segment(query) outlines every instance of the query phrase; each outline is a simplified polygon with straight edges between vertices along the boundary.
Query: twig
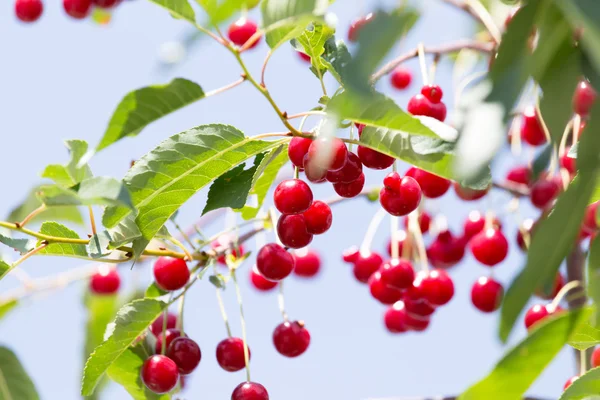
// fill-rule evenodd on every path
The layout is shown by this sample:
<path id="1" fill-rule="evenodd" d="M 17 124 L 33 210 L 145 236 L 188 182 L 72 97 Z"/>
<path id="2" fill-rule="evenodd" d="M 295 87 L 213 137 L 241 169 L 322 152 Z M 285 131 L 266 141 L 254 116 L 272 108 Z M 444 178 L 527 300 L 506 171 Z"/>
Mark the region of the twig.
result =
<path id="1" fill-rule="evenodd" d="M 90 221 L 92 231 L 92 235 L 96 235 L 97 231 L 96 229 L 96 225 L 93 211 L 92 206 L 88 206 Z"/>
<path id="2" fill-rule="evenodd" d="M 241 75 L 243 76 L 239 79 L 229 84 L 224 86 L 205 93 L 205 97 L 207 97 L 222 93 L 235 87 L 241 84 L 246 81 L 246 75 Z"/>
<path id="3" fill-rule="evenodd" d="M 20 223 L 17 224 L 22 227 L 23 227 L 35 217 L 46 209 L 46 205 L 42 204 L 25 217 Z"/>
<path id="4" fill-rule="evenodd" d="M 447 3 L 459 8 L 465 11 L 478 21 L 482 23 L 496 44 L 499 44 L 501 40 L 501 33 L 487 9 L 477 0 L 441 0 Z"/>

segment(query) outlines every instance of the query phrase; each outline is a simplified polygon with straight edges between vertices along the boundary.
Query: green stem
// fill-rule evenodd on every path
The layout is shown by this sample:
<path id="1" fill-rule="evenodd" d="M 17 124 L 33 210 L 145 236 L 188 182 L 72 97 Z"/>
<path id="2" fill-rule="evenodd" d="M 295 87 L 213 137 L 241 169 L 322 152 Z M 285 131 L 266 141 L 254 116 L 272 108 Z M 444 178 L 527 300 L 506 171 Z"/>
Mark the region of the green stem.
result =
<path id="1" fill-rule="evenodd" d="M 240 289 L 237 280 L 236 274 L 236 270 L 232 268 L 231 272 L 231 276 L 234 283 L 235 288 L 240 310 L 241 325 L 242 331 L 242 336 L 244 347 L 244 353 L 246 368 L 247 381 L 250 382 L 251 380 L 250 374 L 249 355 L 246 330 L 245 319 L 243 309 L 243 303 Z"/>

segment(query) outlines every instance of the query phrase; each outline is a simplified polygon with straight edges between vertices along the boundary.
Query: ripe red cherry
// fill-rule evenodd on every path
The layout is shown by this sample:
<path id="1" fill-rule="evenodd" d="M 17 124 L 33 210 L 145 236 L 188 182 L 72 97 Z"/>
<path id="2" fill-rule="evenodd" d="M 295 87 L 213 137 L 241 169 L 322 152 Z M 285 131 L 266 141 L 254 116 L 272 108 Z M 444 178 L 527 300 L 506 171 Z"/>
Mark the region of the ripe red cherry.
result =
<path id="1" fill-rule="evenodd" d="M 470 242 L 470 249 L 475 258 L 481 263 L 488 266 L 494 266 L 503 261 L 507 257 L 509 247 L 508 242 L 502 231 L 496 228 L 489 228 L 482 231 L 473 237 Z"/>
<path id="2" fill-rule="evenodd" d="M 427 116 L 438 120 L 443 122 L 445 119 L 447 114 L 447 110 L 445 105 L 442 101 L 435 103 L 424 95 L 423 93 L 419 93 L 411 98 L 407 106 L 407 111 L 413 115 L 418 116 Z"/>
<path id="3" fill-rule="evenodd" d="M 397 244 L 398 252 L 401 256 L 403 249 L 404 243 L 407 237 L 407 235 L 406 231 L 400 230 L 399 230 L 395 233 L 395 237 Z M 386 246 L 387 253 L 391 258 L 392 256 L 392 238 L 390 238 Z"/>
<path id="4" fill-rule="evenodd" d="M 600 366 L 600 347 L 598 347 L 594 349 L 594 350 L 591 357 L 591 364 L 592 368 L 596 368 Z"/>
<path id="5" fill-rule="evenodd" d="M 236 372 L 246 367 L 244 351 L 244 343 L 242 339 L 235 337 L 231 337 L 221 341 L 217 346 L 216 351 L 216 357 L 219 365 L 226 371 L 231 372 Z M 251 355 L 250 348 L 248 346 L 248 358 L 250 361 Z"/>
<path id="6" fill-rule="evenodd" d="M 336 193 L 340 196 L 346 198 L 351 198 L 355 197 L 361 193 L 364 187 L 365 179 L 365 175 L 361 172 L 360 176 L 354 181 L 349 183 L 334 183 L 333 186 Z"/>
<path id="7" fill-rule="evenodd" d="M 536 207 L 543 210 L 551 206 L 553 201 L 559 194 L 561 190 L 560 184 L 554 179 L 543 179 L 533 184 L 530 195 L 530 199 L 532 204 Z"/>
<path id="8" fill-rule="evenodd" d="M 454 287 L 453 282 L 449 275 L 443 270 L 436 269 L 431 271 L 423 277 L 421 284 L 421 289 L 425 300 L 430 304 L 435 307 L 447 304 L 452 298 L 454 294 Z"/>
<path id="9" fill-rule="evenodd" d="M 342 252 L 342 257 L 343 261 L 349 263 L 353 263 L 358 259 L 359 255 L 359 251 L 358 247 L 354 246 L 351 247 L 346 249 Z"/>
<path id="10" fill-rule="evenodd" d="M 438 103 L 442 100 L 443 94 L 443 92 L 441 88 L 437 85 L 426 85 L 421 88 L 421 94 L 422 94 L 433 103 Z"/>
<path id="11" fill-rule="evenodd" d="M 595 89 L 591 86 L 589 82 L 582 80 L 577 86 L 573 98 L 573 108 L 575 113 L 580 115 L 585 116 L 589 113 L 597 96 Z"/>
<path id="12" fill-rule="evenodd" d="M 176 363 L 169 358 L 163 355 L 153 355 L 146 360 L 143 365 L 141 371 L 141 378 L 146 387 L 154 393 L 161 394 L 171 391 L 177 384 L 179 377 L 178 369 Z"/>
<path id="13" fill-rule="evenodd" d="M 519 247 L 522 251 L 527 251 L 528 246 L 531 243 L 527 244 L 525 239 L 524 234 L 527 234 L 530 242 L 535 226 L 535 222 L 532 218 L 528 218 L 523 221 L 518 231 L 517 230 L 517 235 L 516 240 Z"/>
<path id="14" fill-rule="evenodd" d="M 293 165 L 300 168 L 304 168 L 304 158 L 307 153 L 312 141 L 311 139 L 299 137 L 293 137 L 289 144 L 288 149 L 288 154 L 289 158 Z"/>
<path id="15" fill-rule="evenodd" d="M 464 240 L 469 240 L 484 229 L 485 225 L 485 216 L 478 211 L 474 210 L 469 213 L 469 214 L 463 226 L 464 231 L 463 236 Z M 494 217 L 492 224 L 493 227 L 500 229 L 502 226 L 501 222 L 496 218 Z"/>
<path id="16" fill-rule="evenodd" d="M 321 201 L 314 201 L 311 205 L 308 210 L 303 213 L 307 229 L 308 232 L 312 234 L 321 234 L 326 232 L 332 226 L 332 213 L 330 207 L 325 203 Z"/>
<path id="17" fill-rule="evenodd" d="M 183 375 L 190 374 L 199 365 L 201 358 L 201 350 L 196 342 L 186 337 L 180 337 L 173 340 L 169 346 L 166 355 L 176 363 L 179 373 Z"/>
<path id="18" fill-rule="evenodd" d="M 102 8 L 110 8 L 118 4 L 121 0 L 92 0 L 92 3 L 96 6 Z"/>
<path id="19" fill-rule="evenodd" d="M 544 288 L 542 287 L 538 287 L 535 292 L 535 295 L 540 298 L 547 300 L 552 300 L 558 293 L 561 290 L 565 283 L 563 276 L 558 272 L 555 279 L 553 289 L 552 287 L 552 292 L 549 294 L 544 293 Z"/>
<path id="20" fill-rule="evenodd" d="M 155 281 L 158 287 L 164 290 L 171 291 L 181 289 L 188 282 L 190 275 L 189 270 L 185 261 L 179 258 L 161 257 L 155 262 L 153 270 Z"/>
<path id="21" fill-rule="evenodd" d="M 412 315 L 407 310 L 405 316 L 405 324 L 408 329 L 415 331 L 424 331 L 429 326 L 430 322 L 430 317 L 423 317 Z"/>
<path id="22" fill-rule="evenodd" d="M 348 151 L 344 142 L 338 138 L 316 138 L 311 144 L 308 151 L 308 156 L 309 162 L 320 167 L 330 171 L 336 171 L 341 169 L 346 164 L 348 156 Z"/>
<path id="23" fill-rule="evenodd" d="M 512 183 L 525 185 L 529 186 L 531 183 L 531 179 L 532 173 L 530 168 L 526 166 L 518 166 L 511 169 L 506 176 L 506 180 Z"/>
<path id="24" fill-rule="evenodd" d="M 91 0 L 63 0 L 63 6 L 66 13 L 73 18 L 78 19 L 82 19 L 86 18 L 89 14 L 92 5 Z"/>
<path id="25" fill-rule="evenodd" d="M 390 76 L 390 80 L 393 87 L 400 90 L 406 89 L 410 84 L 412 80 L 412 75 L 410 71 L 402 66 L 397 66 L 392 72 Z"/>
<path id="26" fill-rule="evenodd" d="M 340 170 L 336 171 L 328 171 L 326 178 L 329 182 L 336 183 L 349 183 L 354 181 L 358 179 L 362 172 L 362 164 L 358 156 L 352 152 L 348 152 L 348 156 L 346 164 Z"/>
<path id="27" fill-rule="evenodd" d="M 404 296 L 403 300 L 406 312 L 408 314 L 415 318 L 424 317 L 428 317 L 435 312 L 435 308 L 431 305 L 425 300 L 421 299 L 413 299 L 408 293 Z M 419 285 L 422 280 L 422 276 L 419 276 L 419 282 L 416 284 Z"/>
<path id="28" fill-rule="evenodd" d="M 275 243 L 270 243 L 262 247 L 257 255 L 256 266 L 259 273 L 268 280 L 275 281 L 281 280 L 288 276 L 294 269 L 294 259 L 292 255 L 281 246 Z"/>
<path id="29" fill-rule="evenodd" d="M 232 393 L 231 400 L 269 400 L 269 396 L 267 391 L 264 386 L 258 383 L 252 382 L 243 382 L 236 387 Z"/>
<path id="30" fill-rule="evenodd" d="M 297 321 L 291 322 L 287 321 L 278 325 L 273 332 L 273 342 L 277 351 L 284 356 L 292 358 L 303 354 L 309 346 L 310 342 L 310 332 L 306 329 L 303 321 Z"/>
<path id="31" fill-rule="evenodd" d="M 38 20 L 43 12 L 43 4 L 41 0 L 16 0 L 15 5 L 15 13 L 18 19 L 23 22 L 33 22 Z"/>
<path id="32" fill-rule="evenodd" d="M 161 314 L 152 324 L 150 328 L 151 332 L 156 336 L 162 333 L 163 329 L 164 314 Z M 177 316 L 171 313 L 167 313 L 167 324 L 166 329 L 175 329 L 177 322 Z"/>
<path id="33" fill-rule="evenodd" d="M 423 195 L 429 198 L 436 198 L 440 197 L 447 192 L 451 185 L 451 181 L 415 167 L 411 167 L 407 172 L 406 175 L 415 179 L 421 188 Z"/>
<path id="34" fill-rule="evenodd" d="M 437 268 L 449 268 L 461 261 L 464 256 L 465 250 L 465 243 L 463 239 L 453 236 L 450 231 L 446 230 L 447 231 L 440 232 L 434 241 L 430 245 L 427 250 L 427 255 L 431 264 Z"/>
<path id="35" fill-rule="evenodd" d="M 271 281 L 261 275 L 255 267 L 250 270 L 250 279 L 251 283 L 257 290 L 265 292 L 274 289 L 279 283 Z"/>
<path id="36" fill-rule="evenodd" d="M 293 252 L 293 257 L 295 262 L 294 271 L 293 271 L 295 275 L 308 278 L 316 276 L 320 270 L 321 262 L 319 255 L 315 251 L 308 249 L 301 249 Z"/>
<path id="37" fill-rule="evenodd" d="M 166 343 L 166 348 L 168 349 L 170 345 L 175 339 L 183 336 L 180 330 L 174 328 L 170 329 L 167 329 L 164 336 Z M 155 346 L 155 354 L 162 354 L 162 346 L 163 336 L 162 331 L 157 335 L 157 340 Z"/>
<path id="38" fill-rule="evenodd" d="M 490 277 L 480 277 L 473 285 L 471 291 L 471 299 L 474 306 L 481 311 L 488 313 L 495 311 L 500 307 L 503 297 L 504 291 L 503 286 L 497 281 Z"/>
<path id="39" fill-rule="evenodd" d="M 403 333 L 409 330 L 405 323 L 406 318 L 406 314 L 403 302 L 399 300 L 387 309 L 384 315 L 384 322 L 386 327 L 389 332 L 394 333 Z"/>
<path id="40" fill-rule="evenodd" d="M 368 282 L 370 277 L 378 270 L 383 262 L 383 258 L 378 253 L 372 252 L 359 252 L 354 262 L 353 272 L 356 278 L 359 282 L 366 283 Z"/>
<path id="41" fill-rule="evenodd" d="M 563 387 L 563 390 L 567 390 L 578 378 L 579 380 L 579 376 L 574 376 L 565 382 L 565 383 Z"/>
<path id="42" fill-rule="evenodd" d="M 413 267 L 410 261 L 405 259 L 398 259 L 396 260 L 391 260 L 383 264 L 380 270 L 382 282 L 389 287 L 400 290 L 406 289 L 412 286 L 415 275 Z"/>
<path id="43" fill-rule="evenodd" d="M 278 235 L 283 245 L 292 248 L 301 248 L 307 246 L 313 240 L 313 235 L 308 231 L 305 219 L 303 215 L 281 215 L 278 221 L 277 228 Z"/>
<path id="44" fill-rule="evenodd" d="M 576 173 L 577 171 L 576 163 L 576 159 L 574 158 L 569 157 L 568 154 L 570 147 L 568 147 L 570 146 L 566 147 L 565 152 L 560 158 L 560 166 L 565 169 L 572 175 Z"/>
<path id="45" fill-rule="evenodd" d="M 109 267 L 105 265 L 99 267 L 97 272 L 91 277 L 90 284 L 90 289 L 93 293 L 98 294 L 113 294 L 117 292 L 120 286 L 120 277 L 117 271 L 114 267 Z"/>
<path id="46" fill-rule="evenodd" d="M 231 41 L 238 46 L 242 46 L 256 33 L 258 28 L 256 24 L 252 21 L 245 18 L 240 18 L 229 26 L 228 31 L 228 36 Z M 260 38 L 249 47 L 254 48 L 260 42 Z"/>
<path id="47" fill-rule="evenodd" d="M 555 312 L 559 311 L 559 309 L 555 310 L 552 310 L 549 305 L 536 304 L 529 309 L 526 313 L 524 322 L 527 329 L 530 329 L 536 324 Z"/>
<path id="48" fill-rule="evenodd" d="M 454 182 L 454 187 L 456 194 L 459 198 L 465 201 L 472 201 L 480 199 L 486 195 L 489 191 L 489 187 L 485 189 L 481 190 L 476 190 L 461 186 L 458 182 Z"/>
<path id="49" fill-rule="evenodd" d="M 597 201 L 587 206 L 584 217 L 583 223 L 583 227 L 590 232 L 594 232 L 598 229 L 597 216 L 596 218 L 598 206 L 600 205 L 600 201 Z"/>
<path id="50" fill-rule="evenodd" d="M 380 170 L 385 169 L 391 166 L 394 162 L 394 158 L 384 154 L 363 146 L 358 146 L 357 153 L 360 160 L 362 164 L 366 167 L 371 169 Z"/>
<path id="51" fill-rule="evenodd" d="M 313 193 L 309 186 L 303 181 L 299 179 L 290 179 L 282 182 L 277 186 L 274 192 L 274 202 L 277 209 L 284 214 L 299 214 L 308 210 L 312 203 L 313 199 Z"/>
<path id="52" fill-rule="evenodd" d="M 211 243 L 211 248 L 218 253 L 229 253 L 236 258 L 241 256 L 245 253 L 244 248 L 242 244 L 236 243 L 235 239 L 229 235 L 223 234 Z M 227 265 L 226 260 L 225 254 L 221 254 L 217 259 L 218 262 L 223 265 Z"/>
<path id="53" fill-rule="evenodd" d="M 360 29 L 373 20 L 374 14 L 370 13 L 365 16 L 358 18 L 352 22 L 348 31 L 348 40 L 351 42 L 355 42 L 358 40 Z"/>
<path id="54" fill-rule="evenodd" d="M 398 301 L 402 299 L 402 291 L 391 287 L 384 283 L 381 278 L 381 274 L 378 270 L 370 277 L 368 282 L 370 291 L 372 296 L 379 301 L 384 304 L 393 304 Z"/>
<path id="55" fill-rule="evenodd" d="M 385 186 L 380 190 L 379 198 L 381 205 L 389 214 L 396 216 L 402 216 L 407 215 L 417 208 L 421 200 L 421 189 L 416 180 L 408 176 L 401 178 L 397 172 L 392 172 L 385 177 L 383 182 Z"/>
<path id="56" fill-rule="evenodd" d="M 524 109 L 522 120 L 521 129 L 521 136 L 524 141 L 529 144 L 533 146 L 538 146 L 546 143 L 547 139 L 541 124 L 538 118 L 537 112 L 534 106 L 530 106 Z"/>
<path id="57" fill-rule="evenodd" d="M 422 234 L 428 233 L 430 225 L 431 221 L 431 217 L 427 212 L 423 211 L 419 213 L 418 218 L 419 227 L 421 231 Z M 409 224 L 409 217 L 404 218 L 404 225 L 407 230 L 408 230 Z"/>

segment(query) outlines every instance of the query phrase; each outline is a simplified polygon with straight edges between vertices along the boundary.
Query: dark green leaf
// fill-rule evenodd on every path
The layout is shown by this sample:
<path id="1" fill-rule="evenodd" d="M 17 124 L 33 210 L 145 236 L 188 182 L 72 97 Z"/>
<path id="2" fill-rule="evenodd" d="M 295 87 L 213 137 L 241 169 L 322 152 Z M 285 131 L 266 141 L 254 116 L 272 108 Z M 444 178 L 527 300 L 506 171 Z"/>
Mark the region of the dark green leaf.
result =
<path id="1" fill-rule="evenodd" d="M 91 236 L 89 244 L 85 247 L 90 257 L 95 258 L 100 258 L 108 255 L 112 252 L 109 248 L 112 239 L 108 231 L 103 231 Z"/>
<path id="2" fill-rule="evenodd" d="M 600 328 L 600 236 L 596 236 L 590 243 L 589 255 L 587 262 L 587 274 L 586 279 L 587 289 L 587 294 L 592 300 L 595 305 L 596 303 L 596 308 L 593 320 L 593 325 Z"/>
<path id="3" fill-rule="evenodd" d="M 343 40 L 335 40 L 335 36 L 326 41 L 324 48 L 325 50 L 322 56 L 323 60 L 322 62 L 327 70 L 332 74 L 337 81 L 341 84 L 343 83 L 343 76 L 347 65 L 351 62 L 352 58 Z"/>
<path id="4" fill-rule="evenodd" d="M 533 163 L 532 170 L 532 178 L 531 176 L 532 182 L 536 182 L 541 173 L 545 171 L 548 167 L 553 153 L 554 148 L 552 144 L 547 144 L 542 151 L 536 157 Z"/>
<path id="5" fill-rule="evenodd" d="M 30 222 L 34 222 L 52 220 L 65 221 L 72 222 L 81 225 L 85 224 L 83 218 L 77 207 L 71 206 L 65 207 L 50 207 L 35 216 Z M 18 206 L 12 210 L 7 218 L 10 221 L 17 222 L 22 220 L 33 211 L 42 205 L 36 194 L 41 186 L 33 188 L 29 193 L 24 201 Z"/>
<path id="6" fill-rule="evenodd" d="M 0 259 L 0 280 L 3 278 L 11 271 L 12 267 L 4 261 Z"/>
<path id="7" fill-rule="evenodd" d="M 18 305 L 18 301 L 14 299 L 8 301 L 1 304 L 0 305 L 0 319 L 4 318 L 6 315 Z"/>
<path id="8" fill-rule="evenodd" d="M 39 396 L 34 384 L 15 354 L 9 349 L 5 347 L 0 347 L 0 400 L 39 400 Z"/>
<path id="9" fill-rule="evenodd" d="M 82 244 L 58 243 L 53 243 L 37 253 L 41 255 L 56 255 L 80 257 L 87 257 L 86 246 Z M 41 225 L 40 233 L 52 236 L 66 238 L 77 239 L 79 238 L 78 234 L 65 226 L 55 222 L 46 222 Z"/>
<path id="10" fill-rule="evenodd" d="M 597 399 L 600 393 L 600 368 L 593 368 L 581 376 L 570 385 L 562 394 L 559 400 L 592 400 Z"/>
<path id="11" fill-rule="evenodd" d="M 213 275 L 209 276 L 209 282 L 219 289 L 224 289 L 225 287 L 225 283 L 226 281 L 224 276 L 220 274 L 216 274 L 218 275 Z"/>
<path id="12" fill-rule="evenodd" d="M 151 123 L 175 111 L 203 98 L 205 94 L 199 85 L 191 81 L 181 78 L 177 78 L 164 85 L 156 85 L 138 89 L 127 94 L 119 104 L 110 121 L 107 129 L 96 150 L 99 151 L 128 136 L 136 136 L 144 128 Z M 186 0 L 170 0 L 173 6 L 181 2 L 180 6 L 189 5 Z M 191 14 L 193 20 L 193 12 L 190 7 Z M 160 1 L 151 0 L 160 4 Z M 165 0 L 161 3 L 170 3 Z"/>
<path id="13" fill-rule="evenodd" d="M 195 24 L 195 15 L 194 11 L 190 5 L 187 0 L 149 0 L 154 3 L 159 5 L 168 10 L 173 17 L 180 19 L 184 19 L 194 24 Z"/>
<path id="14" fill-rule="evenodd" d="M 72 189 L 65 188 L 58 185 L 45 185 L 40 187 L 37 193 L 39 199 L 48 206 L 85 205 L 120 206 L 131 208 L 133 207 L 129 193 L 123 182 L 114 178 L 106 177 L 94 177 L 83 180 L 78 186 Z"/>
<path id="15" fill-rule="evenodd" d="M 25 254 L 26 253 L 35 247 L 35 243 L 36 243 L 34 239 L 13 238 L 0 234 L 0 242 L 12 248 L 17 251 L 21 254 Z"/>
<path id="16" fill-rule="evenodd" d="M 65 144 L 70 154 L 70 160 L 68 164 L 64 165 L 55 164 L 48 166 L 42 174 L 42 177 L 51 179 L 61 186 L 68 187 L 74 186 L 83 180 L 92 176 L 92 173 L 87 163 L 82 163 L 84 157 L 88 151 L 88 143 L 82 140 L 66 140 Z"/>

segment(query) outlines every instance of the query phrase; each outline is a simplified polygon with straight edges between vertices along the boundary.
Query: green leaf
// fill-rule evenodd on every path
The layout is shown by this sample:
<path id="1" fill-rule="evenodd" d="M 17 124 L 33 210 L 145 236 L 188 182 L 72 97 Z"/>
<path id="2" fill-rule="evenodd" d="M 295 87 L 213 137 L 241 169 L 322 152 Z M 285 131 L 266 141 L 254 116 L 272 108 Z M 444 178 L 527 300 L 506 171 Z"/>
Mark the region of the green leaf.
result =
<path id="1" fill-rule="evenodd" d="M 155 298 L 160 297 L 166 294 L 168 294 L 168 292 L 158 287 L 154 281 L 146 290 L 145 292 L 145 296 L 143 297 L 150 298 Z"/>
<path id="2" fill-rule="evenodd" d="M 239 12 L 245 9 L 247 10 L 253 8 L 258 4 L 258 0 L 196 0 L 199 5 L 203 8 L 210 18 L 210 21 L 214 26 L 228 19 Z"/>
<path id="3" fill-rule="evenodd" d="M 343 78 L 344 72 L 347 66 L 351 62 L 352 58 L 349 52 L 346 45 L 342 39 L 335 41 L 335 36 L 327 40 L 324 46 L 324 52 L 322 56 L 322 62 L 327 70 L 329 71 L 340 84 L 343 84 Z"/>
<path id="4" fill-rule="evenodd" d="M 273 49 L 301 34 L 309 23 L 318 20 L 324 15 L 328 5 L 328 0 L 263 0 L 261 6 L 262 15 L 264 28 L 266 32 L 266 43 Z"/>
<path id="5" fill-rule="evenodd" d="M 244 207 L 253 183 L 253 178 L 261 162 L 265 158 L 265 153 L 261 153 L 255 157 L 253 166 L 244 170 L 245 164 L 239 165 L 216 179 L 210 187 L 206 204 L 202 212 L 203 215 L 210 211 L 220 208 L 230 208 L 239 209 Z"/>
<path id="6" fill-rule="evenodd" d="M 91 395 L 103 375 L 106 371 L 133 343 L 151 324 L 167 306 L 167 303 L 154 299 L 140 299 L 124 305 L 118 312 L 113 325 L 114 329 L 110 335 L 102 344 L 97 347 L 86 362 L 82 384 L 82 395 L 87 396 Z"/>
<path id="7" fill-rule="evenodd" d="M 52 243 L 37 253 L 41 255 L 55 255 L 87 257 L 86 246 L 82 244 L 58 243 Z M 55 222 L 46 222 L 41 225 L 40 233 L 52 236 L 64 238 L 78 239 L 79 238 L 78 234 L 65 226 Z"/>
<path id="8" fill-rule="evenodd" d="M 596 345 L 600 343 L 600 330 L 593 327 L 588 323 L 582 324 L 574 331 L 569 339 L 568 344 L 572 347 L 579 350 L 585 350 Z"/>
<path id="9" fill-rule="evenodd" d="M 145 360 L 148 356 L 141 344 L 124 351 L 120 357 L 108 368 L 107 372 L 109 377 L 114 381 L 120 385 L 131 395 L 134 400 L 167 400 L 171 398 L 168 394 L 160 395 L 154 393 L 147 389 L 141 380 L 140 375 L 141 368 Z"/>
<path id="10" fill-rule="evenodd" d="M 0 320 L 4 317 L 12 310 L 18 305 L 18 301 L 15 299 L 7 301 L 1 304 L 0 305 Z"/>
<path id="11" fill-rule="evenodd" d="M 226 281 L 224 276 L 220 274 L 216 274 L 218 275 L 213 275 L 209 276 L 209 282 L 219 289 L 224 289 L 225 287 L 225 283 Z"/>
<path id="12" fill-rule="evenodd" d="M 34 384 L 15 354 L 9 349 L 5 347 L 0 347 L 0 400 L 39 400 L 39 396 Z"/>
<path id="13" fill-rule="evenodd" d="M 92 176 L 92 173 L 87 163 L 81 163 L 88 150 L 88 145 L 86 141 L 80 140 L 66 140 L 65 144 L 70 154 L 70 160 L 68 164 L 63 166 L 63 165 L 54 164 L 47 167 L 42 174 L 42 177 L 51 179 L 61 186 L 68 187 L 74 186 L 83 180 Z"/>
<path id="14" fill-rule="evenodd" d="M 95 258 L 100 258 L 109 255 L 112 251 L 109 249 L 112 238 L 108 231 L 102 231 L 92 236 L 89 243 L 86 247 L 86 250 L 90 257 Z"/>
<path id="15" fill-rule="evenodd" d="M 84 180 L 72 190 L 58 185 L 45 185 L 40 187 L 37 194 L 39 199 L 47 206 L 84 205 L 121 206 L 133 208 L 129 193 L 123 182 L 111 177 L 93 177 Z"/>
<path id="16" fill-rule="evenodd" d="M 107 129 L 95 151 L 99 151 L 128 136 L 136 136 L 144 128 L 151 123 L 175 111 L 203 98 L 205 94 L 199 85 L 191 81 L 181 78 L 176 78 L 167 84 L 150 86 L 135 90 L 127 94 L 119 104 L 112 116 Z M 173 4 L 180 3 L 189 6 L 186 0 L 177 1 L 171 0 Z M 169 3 L 166 0 L 162 3 Z M 159 4 L 162 2 L 154 1 Z M 193 20 L 193 13 L 191 9 Z"/>
<path id="17" fill-rule="evenodd" d="M 0 242 L 12 248 L 20 253 L 21 255 L 26 253 L 35 247 L 35 243 L 36 243 L 34 239 L 13 238 L 0 234 Z"/>
<path id="18" fill-rule="evenodd" d="M 135 221 L 135 217 L 132 213 L 121 220 L 117 225 L 107 231 L 111 239 L 110 243 L 110 247 L 114 248 L 130 243 L 134 240 L 142 237 L 142 235 Z"/>
<path id="19" fill-rule="evenodd" d="M 321 56 L 322 56 L 325 50 L 325 45 L 326 41 L 333 37 L 334 29 L 324 24 L 320 24 L 318 23 L 305 29 L 303 33 L 297 37 L 294 42 L 295 47 L 308 55 L 311 59 L 311 63 L 318 77 L 322 78 L 322 71 L 326 70 L 326 67 Z"/>
<path id="20" fill-rule="evenodd" d="M 586 291 L 588 296 L 592 299 L 593 303 L 597 305 L 593 319 L 593 325 L 600 328 L 600 252 L 600 236 L 595 236 L 590 243 L 589 254 L 587 262 Z"/>
<path id="21" fill-rule="evenodd" d="M 488 376 L 472 386 L 457 399 L 459 400 L 521 400 L 523 395 L 529 387 L 560 351 L 573 333 L 579 326 L 589 319 L 592 310 L 587 308 L 568 312 L 562 312 L 542 322 L 534 329 L 529 334 L 526 338 L 505 354 Z"/>
<path id="22" fill-rule="evenodd" d="M 190 5 L 187 0 L 149 0 L 154 3 L 166 9 L 170 12 L 173 17 L 180 19 L 185 19 L 195 25 L 195 15 L 194 11 Z"/>
<path id="23" fill-rule="evenodd" d="M 11 271 L 12 267 L 4 261 L 0 259 L 0 280 L 3 278 Z"/>
<path id="24" fill-rule="evenodd" d="M 66 221 L 81 225 L 84 225 L 84 220 L 79 210 L 73 206 L 68 206 L 64 207 L 51 207 L 46 209 L 35 216 L 30 223 L 51 220 Z M 7 219 L 14 222 L 21 221 L 33 211 L 43 204 L 38 198 L 37 193 L 41 186 L 37 186 L 32 189 L 22 203 L 11 211 Z"/>
<path id="25" fill-rule="evenodd" d="M 585 399 L 590 400 L 597 399 L 600 393 L 600 367 L 598 368 L 594 368 L 588 371 L 572 383 L 562 394 L 559 400 L 583 400 Z"/>
<path id="26" fill-rule="evenodd" d="M 251 195 L 256 195 L 256 203 L 251 206 L 246 204 L 240 211 L 243 219 L 248 220 L 256 217 L 270 188 L 274 182 L 280 169 L 288 162 L 289 158 L 287 152 L 288 145 L 284 144 L 270 151 L 262 160 L 253 178 L 252 185 Z"/>

